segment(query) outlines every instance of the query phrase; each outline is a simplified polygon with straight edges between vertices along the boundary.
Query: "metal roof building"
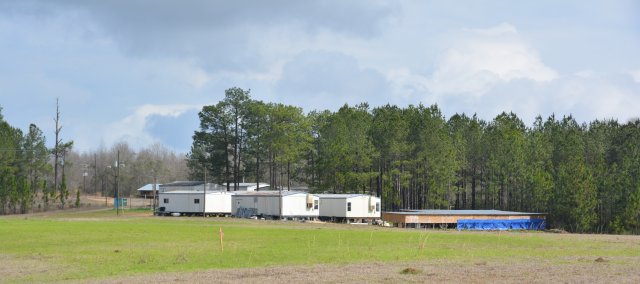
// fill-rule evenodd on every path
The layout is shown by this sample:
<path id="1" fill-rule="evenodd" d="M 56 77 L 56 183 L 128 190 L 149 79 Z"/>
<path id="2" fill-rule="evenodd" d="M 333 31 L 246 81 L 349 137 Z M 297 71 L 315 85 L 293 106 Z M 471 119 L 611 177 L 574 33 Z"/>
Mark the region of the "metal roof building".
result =
<path id="1" fill-rule="evenodd" d="M 433 228 L 437 227 L 444 228 L 473 229 L 493 229 L 497 230 L 512 229 L 515 227 L 530 226 L 533 222 L 537 229 L 544 226 L 544 221 L 547 215 L 543 213 L 518 212 L 494 210 L 407 210 L 400 212 L 382 212 L 382 220 L 390 222 L 399 227 L 420 228 Z"/>
<path id="2" fill-rule="evenodd" d="M 153 196 L 153 190 L 154 184 L 147 184 L 137 189 L 138 195 L 145 198 Z M 162 184 L 155 184 L 156 193 L 158 193 Z"/>

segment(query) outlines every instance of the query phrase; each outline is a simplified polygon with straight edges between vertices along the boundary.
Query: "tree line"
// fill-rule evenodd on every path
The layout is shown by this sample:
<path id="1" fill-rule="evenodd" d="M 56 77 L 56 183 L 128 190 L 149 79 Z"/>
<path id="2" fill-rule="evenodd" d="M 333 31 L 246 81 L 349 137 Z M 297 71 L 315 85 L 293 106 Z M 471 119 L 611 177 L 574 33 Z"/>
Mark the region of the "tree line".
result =
<path id="1" fill-rule="evenodd" d="M 52 149 L 48 149 L 45 144 L 45 137 L 42 131 L 34 124 L 30 124 L 27 133 L 10 125 L 5 121 L 0 109 L 0 214 L 17 213 L 28 213 L 37 201 L 41 201 L 40 207 L 46 210 L 51 203 L 59 202 L 63 208 L 69 197 L 69 192 L 66 181 L 64 158 L 73 145 L 72 141 L 64 142 L 56 135 L 56 146 Z M 56 126 L 56 134 L 58 134 L 61 128 L 58 123 L 60 117 L 58 111 L 55 118 Z M 50 164 L 51 155 L 54 155 L 55 165 Z"/>
<path id="2" fill-rule="evenodd" d="M 388 105 L 372 108 L 365 103 L 353 106 L 345 105 L 336 111 L 312 111 L 306 114 L 298 107 L 251 99 L 249 90 L 232 88 L 225 91 L 224 99 L 214 105 L 205 106 L 199 114 L 200 128 L 194 133 L 192 148 L 186 159 L 193 179 L 202 179 L 205 172 L 211 180 L 226 185 L 227 190 L 235 190 L 239 182 L 269 182 L 273 188 L 286 190 L 303 184 L 316 192 L 373 194 L 382 198 L 383 210 L 416 209 L 491 209 L 547 213 L 550 226 L 577 232 L 640 233 L 640 120 L 636 119 L 623 124 L 613 119 L 579 123 L 571 116 L 542 118 L 538 116 L 529 127 L 514 113 L 502 113 L 488 122 L 473 115 L 457 114 L 447 119 L 437 106 L 411 105 L 407 107 Z"/>
<path id="3" fill-rule="evenodd" d="M 53 148 L 47 148 L 45 135 L 35 124 L 31 124 L 26 133 L 5 121 L 0 108 L 0 215 L 35 212 L 80 205 L 80 193 L 109 197 L 114 197 L 116 178 L 115 163 L 119 152 L 122 167 L 118 173 L 119 192 L 123 198 L 137 195 L 136 189 L 148 183 L 163 183 L 188 179 L 188 171 L 183 154 L 177 154 L 158 143 L 137 151 L 133 149 L 125 142 L 120 142 L 108 149 L 102 146 L 95 150 L 81 153 L 73 150 L 73 141 L 62 141 L 60 114 L 56 106 L 55 125 L 55 142 Z"/>

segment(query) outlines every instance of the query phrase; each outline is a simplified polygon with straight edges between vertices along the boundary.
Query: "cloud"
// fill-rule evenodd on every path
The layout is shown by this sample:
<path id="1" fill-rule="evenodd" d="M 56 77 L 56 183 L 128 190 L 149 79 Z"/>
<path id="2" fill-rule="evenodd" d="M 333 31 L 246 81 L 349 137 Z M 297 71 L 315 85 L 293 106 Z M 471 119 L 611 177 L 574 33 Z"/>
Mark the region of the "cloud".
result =
<path id="1" fill-rule="evenodd" d="M 278 39 L 270 38 L 274 32 L 299 34 L 297 39 L 310 38 L 326 32 L 359 38 L 370 38 L 380 34 L 383 24 L 396 13 L 397 7 L 384 1 L 287 1 L 283 0 L 267 1 L 240 0 L 236 1 L 212 1 L 200 0 L 181 2 L 166 0 L 149 1 L 141 0 L 129 1 L 60 1 L 53 3 L 42 1 L 40 7 L 48 7 L 54 13 L 62 13 L 66 15 L 82 13 L 93 19 L 98 30 L 109 36 L 129 56 L 140 58 L 150 58 L 163 57 L 193 59 L 209 72 L 227 71 L 242 72 L 268 69 L 271 63 L 262 53 L 262 49 Z"/>
<path id="2" fill-rule="evenodd" d="M 486 93 L 498 84 L 521 79 L 544 83 L 550 82 L 558 77 L 557 72 L 543 63 L 534 49 L 520 36 L 514 26 L 507 24 L 502 24 L 493 28 L 466 30 L 444 53 L 436 62 L 435 70 L 429 79 L 428 88 L 431 92 L 440 94 L 455 93 L 467 93 L 479 97 Z"/>
<path id="3" fill-rule="evenodd" d="M 150 130 L 150 122 L 154 122 L 151 126 L 151 130 L 165 129 L 171 131 L 157 124 L 165 122 L 162 118 L 179 118 L 185 113 L 192 112 L 202 107 L 195 105 L 155 105 L 147 104 L 139 107 L 130 115 L 117 122 L 110 124 L 105 131 L 105 142 L 109 144 L 115 143 L 121 141 L 127 141 L 133 147 L 143 147 L 160 141 L 157 131 L 155 136 Z M 161 133 L 163 138 L 170 137 L 171 134 L 165 133 Z M 197 122 L 197 116 L 193 118 Z M 168 145 L 173 147 L 177 145 Z M 196 129 L 192 129 L 191 133 Z M 178 145 L 182 147 L 185 145 Z"/>
<path id="4" fill-rule="evenodd" d="M 181 153 L 186 153 L 189 151 L 192 141 L 192 137 L 195 131 L 199 129 L 198 109 L 193 108 L 185 111 L 176 116 L 151 115 L 147 117 L 147 123 L 144 130 L 151 135 L 156 140 L 164 145 L 167 145 Z"/>
<path id="5" fill-rule="evenodd" d="M 390 91 L 388 82 L 382 74 L 373 69 L 360 67 L 356 59 L 342 53 L 314 51 L 315 52 L 303 52 L 284 65 L 281 78 L 276 84 L 275 89 L 284 103 L 305 106 L 306 110 L 319 109 L 337 109 L 345 103 L 356 104 L 363 102 L 368 102 L 373 105 L 383 104 L 393 99 L 388 97 Z"/>
<path id="6" fill-rule="evenodd" d="M 629 71 L 630 76 L 631 76 L 636 83 L 640 83 L 640 69 L 635 70 Z"/>
<path id="7" fill-rule="evenodd" d="M 630 84 L 624 79 L 624 75 L 595 75 L 587 78 L 578 76 L 574 77 L 566 78 L 556 92 L 549 105 L 555 105 L 560 108 L 559 113 L 567 114 L 572 113 L 582 120 L 616 118 L 624 121 L 637 116 L 637 110 L 640 109 L 640 96 L 637 95 L 640 89 L 637 85 Z"/>
<path id="8" fill-rule="evenodd" d="M 513 25 L 505 23 L 489 28 L 485 29 L 467 29 L 467 30 L 480 35 L 489 36 L 500 36 L 508 34 L 516 35 L 518 34 L 517 30 Z"/>

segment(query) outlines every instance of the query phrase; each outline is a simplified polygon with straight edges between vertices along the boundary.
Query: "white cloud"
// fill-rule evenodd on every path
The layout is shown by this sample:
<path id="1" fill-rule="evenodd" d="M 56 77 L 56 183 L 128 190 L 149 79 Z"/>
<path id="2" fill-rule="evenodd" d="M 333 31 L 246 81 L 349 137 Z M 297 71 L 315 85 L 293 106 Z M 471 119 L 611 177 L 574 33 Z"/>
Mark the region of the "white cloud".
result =
<path id="1" fill-rule="evenodd" d="M 635 70 L 629 71 L 629 73 L 632 77 L 633 79 L 636 83 L 640 83 L 640 69 Z"/>
<path id="2" fill-rule="evenodd" d="M 434 73 L 429 79 L 428 89 L 435 93 L 470 93 L 477 97 L 486 93 L 498 84 L 520 79 L 529 80 L 542 83 L 549 82 L 557 78 L 557 72 L 543 63 L 536 52 L 518 33 L 515 27 L 507 24 L 503 24 L 488 29 L 478 30 L 466 30 L 461 39 L 455 40 L 451 47 L 447 49 L 437 62 Z"/>
<path id="3" fill-rule="evenodd" d="M 574 78 L 569 78 L 564 82 L 552 101 L 553 104 L 560 108 L 561 113 L 568 114 L 570 113 L 577 114 L 578 118 L 585 120 L 613 118 L 619 119 L 623 121 L 637 116 L 637 111 L 640 107 L 640 97 L 637 96 L 632 85 L 626 85 L 616 81 L 614 77 L 611 79 L 599 76 L 595 76 L 587 78 L 577 76 Z"/>
<path id="4" fill-rule="evenodd" d="M 503 23 L 497 26 L 485 29 L 467 29 L 467 30 L 481 35 L 490 36 L 498 36 L 506 34 L 512 34 L 516 35 L 518 33 L 516 28 L 514 26 L 507 23 Z"/>
<path id="5" fill-rule="evenodd" d="M 586 69 L 588 70 L 582 70 L 578 72 L 575 73 L 575 76 L 583 78 L 594 78 L 598 76 L 599 75 L 598 72 L 596 72 L 592 70 Z"/>
<path id="6" fill-rule="evenodd" d="M 374 69 L 361 67 L 355 58 L 342 53 L 314 51 L 300 53 L 284 66 L 281 79 L 276 83 L 276 90 L 281 94 L 281 99 L 287 103 L 309 106 L 308 110 L 317 109 L 337 109 L 345 103 L 353 105 L 363 102 L 367 102 L 373 105 L 385 104 L 392 99 L 388 97 L 389 89 L 388 83 L 384 75 Z"/>
<path id="7" fill-rule="evenodd" d="M 149 116 L 154 116 L 177 117 L 187 111 L 202 108 L 198 105 L 155 105 L 147 104 L 139 107 L 130 115 L 117 122 L 110 124 L 105 131 L 106 141 L 109 145 L 120 141 L 127 141 L 132 147 L 142 147 L 159 141 L 146 131 Z"/>

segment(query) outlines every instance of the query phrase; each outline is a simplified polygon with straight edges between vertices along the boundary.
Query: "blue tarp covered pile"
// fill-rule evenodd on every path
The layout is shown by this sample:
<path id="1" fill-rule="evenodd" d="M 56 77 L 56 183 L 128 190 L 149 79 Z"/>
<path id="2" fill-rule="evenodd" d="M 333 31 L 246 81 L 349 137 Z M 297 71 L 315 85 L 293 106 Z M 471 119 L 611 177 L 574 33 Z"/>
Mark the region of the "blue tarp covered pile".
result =
<path id="1" fill-rule="evenodd" d="M 545 229 L 545 219 L 521 219 L 501 220 L 481 219 L 483 220 L 465 219 L 459 219 L 457 223 L 457 229 L 460 230 L 541 230 Z"/>

